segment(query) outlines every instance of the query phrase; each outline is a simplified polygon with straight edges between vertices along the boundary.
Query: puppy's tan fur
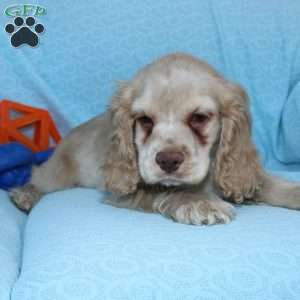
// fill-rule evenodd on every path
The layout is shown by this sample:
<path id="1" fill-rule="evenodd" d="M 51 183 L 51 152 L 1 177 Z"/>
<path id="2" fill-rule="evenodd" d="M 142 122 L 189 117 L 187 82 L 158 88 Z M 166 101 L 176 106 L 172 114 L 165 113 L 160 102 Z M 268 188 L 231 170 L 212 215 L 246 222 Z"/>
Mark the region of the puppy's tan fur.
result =
<path id="1" fill-rule="evenodd" d="M 257 152 L 251 141 L 251 124 L 248 109 L 248 98 L 246 92 L 239 86 L 224 79 L 209 65 L 187 54 L 171 54 L 157 60 L 141 69 L 132 80 L 120 83 L 118 90 L 112 98 L 107 112 L 74 129 L 57 148 L 53 156 L 42 166 L 34 169 L 30 183 L 11 192 L 12 199 L 21 209 L 29 211 L 43 194 L 75 186 L 95 187 L 112 193 L 107 202 L 119 207 L 133 208 L 160 213 L 179 222 L 189 224 L 209 224 L 230 222 L 234 215 L 234 207 L 223 198 L 241 204 L 244 200 L 262 201 L 277 206 L 300 209 L 300 185 L 286 182 L 268 175 L 262 169 Z M 159 168 L 149 155 L 149 161 L 138 160 L 143 153 L 151 153 L 153 147 L 184 149 L 185 160 L 179 170 L 170 180 Z M 193 134 L 183 122 L 188 110 L 202 105 L 206 109 L 213 109 L 213 119 L 206 129 L 208 145 L 198 145 Z M 135 114 L 141 110 L 152 115 L 156 122 L 152 136 L 147 140 L 137 122 Z M 199 179 L 197 173 L 201 165 L 195 168 L 195 159 L 199 156 L 203 161 L 203 169 L 206 173 Z M 174 135 L 177 129 L 181 137 L 179 142 Z M 171 117 L 169 123 L 164 122 L 167 117 Z M 162 131 L 168 127 L 168 134 Z M 205 163 L 210 167 L 204 169 Z"/>

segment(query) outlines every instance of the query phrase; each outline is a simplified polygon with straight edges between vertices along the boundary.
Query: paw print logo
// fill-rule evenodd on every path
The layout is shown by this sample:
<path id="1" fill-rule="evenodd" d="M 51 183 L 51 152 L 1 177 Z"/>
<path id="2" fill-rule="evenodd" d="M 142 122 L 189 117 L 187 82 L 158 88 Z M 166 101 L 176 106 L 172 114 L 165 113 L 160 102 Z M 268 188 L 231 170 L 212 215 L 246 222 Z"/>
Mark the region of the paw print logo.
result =
<path id="1" fill-rule="evenodd" d="M 14 24 L 10 23 L 6 25 L 5 30 L 7 33 L 11 35 L 11 45 L 14 47 L 18 47 L 24 44 L 26 44 L 32 47 L 36 47 L 38 45 L 39 41 L 39 35 L 45 31 L 44 26 L 41 24 L 36 24 L 36 20 L 32 17 L 31 16 L 26 18 L 25 22 L 24 23 L 24 18 L 20 17 L 16 17 L 14 20 Z"/>

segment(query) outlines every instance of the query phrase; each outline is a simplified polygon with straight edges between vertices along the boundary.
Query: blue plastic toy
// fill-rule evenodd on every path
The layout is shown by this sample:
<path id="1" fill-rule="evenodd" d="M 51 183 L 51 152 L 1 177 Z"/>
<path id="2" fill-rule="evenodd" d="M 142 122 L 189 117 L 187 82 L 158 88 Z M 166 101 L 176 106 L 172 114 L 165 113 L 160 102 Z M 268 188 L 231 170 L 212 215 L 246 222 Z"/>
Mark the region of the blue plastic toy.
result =
<path id="1" fill-rule="evenodd" d="M 52 154 L 54 150 L 53 148 L 45 151 L 34 153 L 30 149 L 19 143 L 12 142 L 6 144 L 0 145 L 0 188 L 5 190 L 9 190 L 14 187 L 20 186 L 25 184 L 30 178 L 32 166 L 41 164 L 49 158 Z"/>

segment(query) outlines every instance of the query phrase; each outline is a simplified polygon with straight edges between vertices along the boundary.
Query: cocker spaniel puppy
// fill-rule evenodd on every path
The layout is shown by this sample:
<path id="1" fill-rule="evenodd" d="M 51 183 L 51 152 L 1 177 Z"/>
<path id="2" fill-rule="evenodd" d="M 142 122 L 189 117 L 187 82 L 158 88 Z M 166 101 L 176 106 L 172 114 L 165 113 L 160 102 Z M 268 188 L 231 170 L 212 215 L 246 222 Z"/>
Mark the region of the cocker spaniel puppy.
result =
<path id="1" fill-rule="evenodd" d="M 251 133 L 247 94 L 241 87 L 222 78 L 211 66 L 189 55 L 183 54 L 171 54 L 157 60 L 141 69 L 131 81 L 121 83 L 110 104 L 107 112 L 74 129 L 60 144 L 49 161 L 34 169 L 30 183 L 11 192 L 11 197 L 18 207 L 27 211 L 46 193 L 76 186 L 95 187 L 112 193 L 107 202 L 116 206 L 139 209 L 159 213 L 178 222 L 197 225 L 204 224 L 227 223 L 234 217 L 234 207 L 228 202 L 239 203 L 249 200 L 300 210 L 300 185 L 283 181 L 267 175 L 262 168 L 257 152 L 251 141 Z"/>

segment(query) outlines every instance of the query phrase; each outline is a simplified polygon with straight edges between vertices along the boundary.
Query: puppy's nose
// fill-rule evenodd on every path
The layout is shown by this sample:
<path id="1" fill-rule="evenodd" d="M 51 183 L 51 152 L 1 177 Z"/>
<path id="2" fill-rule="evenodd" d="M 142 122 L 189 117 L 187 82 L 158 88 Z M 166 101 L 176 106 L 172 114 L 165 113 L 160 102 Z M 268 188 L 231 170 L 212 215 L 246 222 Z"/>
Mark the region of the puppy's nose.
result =
<path id="1" fill-rule="evenodd" d="M 184 160 L 184 156 L 181 152 L 175 151 L 160 151 L 162 152 L 158 152 L 156 156 L 156 162 L 160 167 L 161 169 L 167 173 L 171 173 L 177 170 Z"/>

